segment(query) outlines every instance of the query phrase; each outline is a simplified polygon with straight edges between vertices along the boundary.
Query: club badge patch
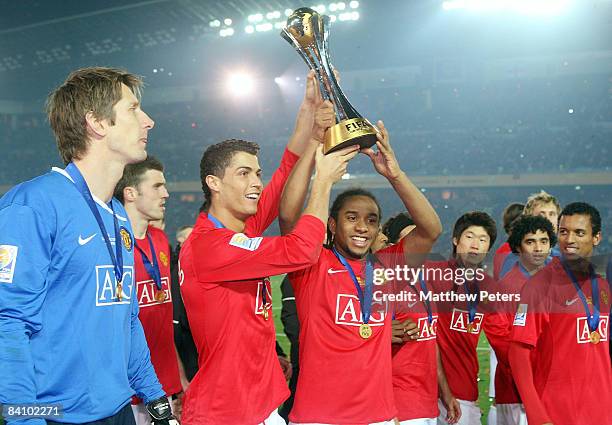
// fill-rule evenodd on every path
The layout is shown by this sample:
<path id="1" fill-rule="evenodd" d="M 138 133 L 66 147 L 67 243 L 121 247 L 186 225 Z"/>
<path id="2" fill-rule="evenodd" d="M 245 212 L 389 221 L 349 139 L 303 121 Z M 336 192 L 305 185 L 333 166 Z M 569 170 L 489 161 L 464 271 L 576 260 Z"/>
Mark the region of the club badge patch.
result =
<path id="1" fill-rule="evenodd" d="M 120 227 L 120 234 L 123 245 L 128 252 L 131 252 L 133 247 L 133 241 L 131 235 L 128 230 L 124 227 Z"/>
<path id="2" fill-rule="evenodd" d="M 245 234 L 241 233 L 235 233 L 230 240 L 229 245 L 237 247 L 243 249 L 251 251 L 255 251 L 261 243 L 263 239 L 262 237 L 248 238 Z"/>
<path id="3" fill-rule="evenodd" d="M 167 267 L 168 265 L 168 257 L 166 253 L 162 251 L 159 255 L 159 259 L 161 263 L 164 267 Z"/>
<path id="4" fill-rule="evenodd" d="M 12 283 L 14 274 L 18 251 L 18 247 L 11 245 L 0 245 L 0 283 Z"/>

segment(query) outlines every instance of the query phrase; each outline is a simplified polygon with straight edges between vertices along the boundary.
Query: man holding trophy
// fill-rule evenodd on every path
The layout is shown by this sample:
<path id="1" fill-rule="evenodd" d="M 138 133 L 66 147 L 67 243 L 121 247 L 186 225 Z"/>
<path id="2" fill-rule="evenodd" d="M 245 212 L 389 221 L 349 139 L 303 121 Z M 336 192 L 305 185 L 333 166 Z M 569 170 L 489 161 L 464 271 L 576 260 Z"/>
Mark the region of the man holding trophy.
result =
<path id="1" fill-rule="evenodd" d="M 300 372 L 293 408 L 289 416 L 290 424 L 300 425 L 347 424 L 393 425 L 397 412 L 393 395 L 391 356 L 391 315 L 385 303 L 373 302 L 374 276 L 378 268 L 394 269 L 398 266 L 419 267 L 442 231 L 438 216 L 428 201 L 401 169 L 389 141 L 389 136 L 382 122 L 378 122 L 379 132 L 352 107 L 342 92 L 329 62 L 327 43 L 329 18 L 302 7 L 293 13 L 281 35 L 297 50 L 308 65 L 315 71 L 323 97 L 333 104 L 337 123 L 327 130 L 324 139 L 324 152 L 329 153 L 356 144 L 371 160 L 376 171 L 387 179 L 415 221 L 416 228 L 395 245 L 378 251 L 375 256 L 369 253 L 380 229 L 381 211 L 374 195 L 362 189 L 350 189 L 339 194 L 332 205 L 328 225 L 327 242 L 316 264 L 288 274 L 294 290 L 300 325 Z M 314 147 L 300 158 L 287 184 L 291 191 L 284 191 L 279 214 L 281 233 L 289 234 L 300 216 L 314 162 Z M 371 148 L 375 143 L 377 152 Z"/>

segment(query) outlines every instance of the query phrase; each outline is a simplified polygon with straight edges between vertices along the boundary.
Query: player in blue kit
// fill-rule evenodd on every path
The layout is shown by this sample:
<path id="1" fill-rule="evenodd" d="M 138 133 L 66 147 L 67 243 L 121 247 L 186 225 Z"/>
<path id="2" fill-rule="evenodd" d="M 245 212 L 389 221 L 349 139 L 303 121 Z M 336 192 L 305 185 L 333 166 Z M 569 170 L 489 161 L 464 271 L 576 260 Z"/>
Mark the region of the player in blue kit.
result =
<path id="1" fill-rule="evenodd" d="M 142 327 L 138 319 L 138 301 L 135 295 L 133 251 L 134 240 L 124 207 L 111 195 L 126 165 L 146 159 L 147 133 L 155 124 L 139 106 L 140 78 L 121 70 L 106 68 L 86 68 L 74 72 L 48 98 L 47 113 L 66 169 L 53 168 L 51 172 L 16 186 L 0 199 L 0 361 L 2 372 L 0 383 L 0 404 L 4 404 L 4 415 L 8 423 L 35 425 L 60 423 L 134 424 L 130 401 L 134 393 L 144 400 L 157 424 L 167 424 L 172 420 L 168 402 L 152 366 Z M 42 405 L 36 409 L 22 409 L 34 403 Z M 24 413 L 37 413 L 36 417 L 24 418 Z"/>

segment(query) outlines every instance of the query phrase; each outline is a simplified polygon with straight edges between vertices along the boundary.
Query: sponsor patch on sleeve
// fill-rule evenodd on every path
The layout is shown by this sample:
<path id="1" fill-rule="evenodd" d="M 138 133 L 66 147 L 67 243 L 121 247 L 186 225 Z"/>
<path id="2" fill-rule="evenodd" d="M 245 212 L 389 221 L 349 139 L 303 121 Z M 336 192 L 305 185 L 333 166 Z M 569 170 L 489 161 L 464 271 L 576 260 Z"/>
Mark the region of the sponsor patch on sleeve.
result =
<path id="1" fill-rule="evenodd" d="M 246 234 L 241 233 L 237 233 L 232 236 L 229 245 L 237 247 L 243 249 L 251 251 L 255 251 L 260 245 L 263 239 L 262 237 L 250 238 L 245 235 Z"/>
<path id="2" fill-rule="evenodd" d="M 523 326 L 523 328 L 526 324 L 527 313 L 527 309 L 528 305 L 526 304 L 519 304 L 519 305 L 516 312 L 513 324 L 515 326 Z"/>
<path id="3" fill-rule="evenodd" d="M 18 247 L 11 245 L 0 245 L 0 283 L 12 283 L 14 274 L 18 251 Z"/>

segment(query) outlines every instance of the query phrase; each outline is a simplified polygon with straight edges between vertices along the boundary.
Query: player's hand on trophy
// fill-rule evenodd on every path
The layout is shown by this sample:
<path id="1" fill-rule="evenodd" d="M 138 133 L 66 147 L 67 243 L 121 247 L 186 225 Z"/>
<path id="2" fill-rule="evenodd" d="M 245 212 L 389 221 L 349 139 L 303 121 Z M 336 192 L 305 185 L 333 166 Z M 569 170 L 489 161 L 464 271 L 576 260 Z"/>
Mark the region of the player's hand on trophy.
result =
<path id="1" fill-rule="evenodd" d="M 323 145 L 318 145 L 315 158 L 315 178 L 334 183 L 341 179 L 346 172 L 349 161 L 359 153 L 359 146 L 357 145 L 350 146 L 327 155 L 323 155 Z"/>
<path id="2" fill-rule="evenodd" d="M 325 131 L 330 127 L 335 124 L 335 114 L 333 105 L 328 99 L 320 105 L 316 111 L 315 116 L 313 131 L 313 137 L 317 142 L 322 143 L 324 140 Z"/>
<path id="3" fill-rule="evenodd" d="M 298 112 L 296 124 L 296 133 L 312 133 L 315 126 L 315 114 L 323 102 L 315 75 L 314 71 L 311 70 L 306 77 L 306 88 L 304 98 Z"/>
<path id="4" fill-rule="evenodd" d="M 394 320 L 392 322 L 392 343 L 402 343 L 416 340 L 419 336 L 419 332 L 418 327 L 416 323 L 410 319 L 404 321 Z"/>
<path id="5" fill-rule="evenodd" d="M 377 172 L 385 177 L 389 180 L 393 180 L 399 177 L 402 172 L 393 150 L 390 145 L 388 132 L 382 121 L 378 121 L 377 126 L 379 130 L 376 145 L 378 149 L 376 152 L 371 148 L 362 149 L 362 152 L 370 158 Z"/>
<path id="6" fill-rule="evenodd" d="M 153 401 L 146 404 L 146 408 L 148 412 L 152 419 L 152 425 L 180 425 L 178 421 L 172 414 L 170 403 L 167 398 L 168 397 L 163 396 L 158 399 Z"/>

